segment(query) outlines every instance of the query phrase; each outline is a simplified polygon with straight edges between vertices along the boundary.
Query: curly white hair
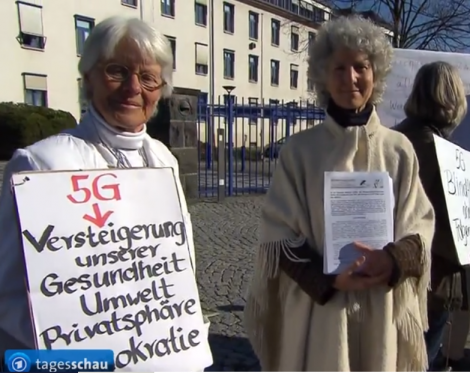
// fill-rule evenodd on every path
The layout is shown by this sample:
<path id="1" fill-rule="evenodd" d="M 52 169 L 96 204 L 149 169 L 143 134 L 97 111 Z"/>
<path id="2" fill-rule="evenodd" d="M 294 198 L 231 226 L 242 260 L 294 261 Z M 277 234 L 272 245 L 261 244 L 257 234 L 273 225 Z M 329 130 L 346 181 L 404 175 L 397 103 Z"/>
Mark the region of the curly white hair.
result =
<path id="1" fill-rule="evenodd" d="M 386 78 L 391 69 L 394 50 L 391 44 L 385 35 L 384 30 L 370 21 L 359 16 L 355 16 L 341 17 L 325 22 L 318 31 L 316 37 L 309 50 L 308 69 L 308 76 L 312 83 L 316 97 L 317 104 L 325 109 L 331 96 L 326 88 L 327 66 L 333 54 L 340 48 L 347 48 L 353 50 L 357 50 L 366 53 L 372 65 L 374 76 L 374 89 L 370 101 L 373 105 L 380 103 L 386 87 Z"/>

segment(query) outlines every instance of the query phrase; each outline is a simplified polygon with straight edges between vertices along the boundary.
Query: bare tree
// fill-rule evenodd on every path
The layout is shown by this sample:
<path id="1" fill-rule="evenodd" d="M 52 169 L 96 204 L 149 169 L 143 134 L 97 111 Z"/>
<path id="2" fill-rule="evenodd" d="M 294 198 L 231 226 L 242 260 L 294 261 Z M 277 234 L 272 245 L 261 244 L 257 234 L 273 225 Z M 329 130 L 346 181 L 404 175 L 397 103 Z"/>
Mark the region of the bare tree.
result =
<path id="1" fill-rule="evenodd" d="M 393 32 L 392 44 L 397 48 L 443 51 L 468 53 L 470 48 L 470 0 L 332 0 L 328 1 L 335 14 L 361 14 Z M 305 53 L 308 48 L 308 39 L 300 42 L 301 47 L 297 53 Z M 283 27 L 285 33 L 290 33 L 290 27 Z M 290 20 L 282 26 L 293 25 Z M 317 27 L 313 23 L 312 28 Z"/>
<path id="2" fill-rule="evenodd" d="M 335 0 L 336 8 L 343 8 L 346 2 L 357 13 L 364 11 L 372 11 L 376 14 L 388 25 L 393 34 L 393 45 L 398 48 L 418 49 L 460 52 L 468 51 L 470 44 L 470 0 L 367 0 L 363 1 Z"/>

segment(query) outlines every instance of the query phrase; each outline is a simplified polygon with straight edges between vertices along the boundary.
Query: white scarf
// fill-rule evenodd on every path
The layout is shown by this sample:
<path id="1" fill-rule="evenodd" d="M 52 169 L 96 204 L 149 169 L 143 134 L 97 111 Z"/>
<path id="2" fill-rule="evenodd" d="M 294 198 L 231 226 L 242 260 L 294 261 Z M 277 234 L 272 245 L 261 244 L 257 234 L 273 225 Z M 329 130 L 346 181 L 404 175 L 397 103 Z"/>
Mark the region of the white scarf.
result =
<path id="1" fill-rule="evenodd" d="M 106 123 L 102 117 L 97 112 L 91 104 L 87 112 L 82 118 L 78 126 L 78 129 L 81 137 L 93 144 L 108 164 L 110 166 L 117 167 L 117 159 L 112 151 L 117 151 L 142 150 L 146 157 L 148 163 L 147 167 L 162 167 L 164 165 L 158 156 L 155 147 L 155 140 L 150 137 L 146 131 L 146 125 L 144 124 L 142 130 L 136 133 L 119 131 Z"/>

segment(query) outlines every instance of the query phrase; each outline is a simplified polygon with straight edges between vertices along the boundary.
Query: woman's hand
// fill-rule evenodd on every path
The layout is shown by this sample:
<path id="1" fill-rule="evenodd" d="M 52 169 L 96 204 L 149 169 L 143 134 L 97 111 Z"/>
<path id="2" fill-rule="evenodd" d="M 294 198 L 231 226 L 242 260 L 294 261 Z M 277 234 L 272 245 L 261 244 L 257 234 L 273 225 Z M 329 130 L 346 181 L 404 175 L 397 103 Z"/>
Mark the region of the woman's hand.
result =
<path id="1" fill-rule="evenodd" d="M 392 273 L 394 265 L 393 261 L 391 257 L 388 253 L 383 250 L 376 250 L 369 247 L 359 242 L 355 242 L 354 244 L 357 250 L 365 257 L 365 261 L 363 265 L 360 269 L 360 273 L 366 276 L 373 277 L 385 277 L 385 281 L 388 282 Z"/>
<path id="2" fill-rule="evenodd" d="M 336 276 L 333 287 L 341 291 L 351 291 L 368 289 L 368 288 L 384 284 L 388 279 L 389 275 L 381 275 L 373 277 L 363 275 L 356 271 L 366 262 L 366 258 L 367 257 L 363 256 L 353 263 L 353 264 L 340 274 Z"/>

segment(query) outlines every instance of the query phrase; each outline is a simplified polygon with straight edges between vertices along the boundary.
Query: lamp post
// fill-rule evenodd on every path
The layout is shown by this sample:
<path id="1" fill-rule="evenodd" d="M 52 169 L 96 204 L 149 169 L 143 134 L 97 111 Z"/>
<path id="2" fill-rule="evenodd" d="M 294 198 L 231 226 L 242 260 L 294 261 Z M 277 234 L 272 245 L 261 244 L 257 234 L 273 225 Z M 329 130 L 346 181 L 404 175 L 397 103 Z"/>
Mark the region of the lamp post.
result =
<path id="1" fill-rule="evenodd" d="M 211 168 L 212 158 L 212 150 L 215 145 L 214 142 L 215 127 L 214 120 L 215 91 L 215 36 L 214 32 L 215 28 L 214 5 L 214 0 L 208 0 L 209 14 L 209 26 L 208 30 L 209 34 L 209 118 L 208 118 L 206 131 L 210 134 L 208 136 L 207 143 L 206 166 L 209 170 Z"/>
<path id="2" fill-rule="evenodd" d="M 234 173 L 234 168 L 233 161 L 234 163 L 233 150 L 233 135 L 234 137 L 233 130 L 234 114 L 232 98 L 231 92 L 235 89 L 235 86 L 223 86 L 223 88 L 227 93 L 228 104 L 227 123 L 228 129 L 227 127 L 228 149 L 228 195 L 231 196 L 233 195 L 233 189 L 234 179 L 233 181 Z"/>

